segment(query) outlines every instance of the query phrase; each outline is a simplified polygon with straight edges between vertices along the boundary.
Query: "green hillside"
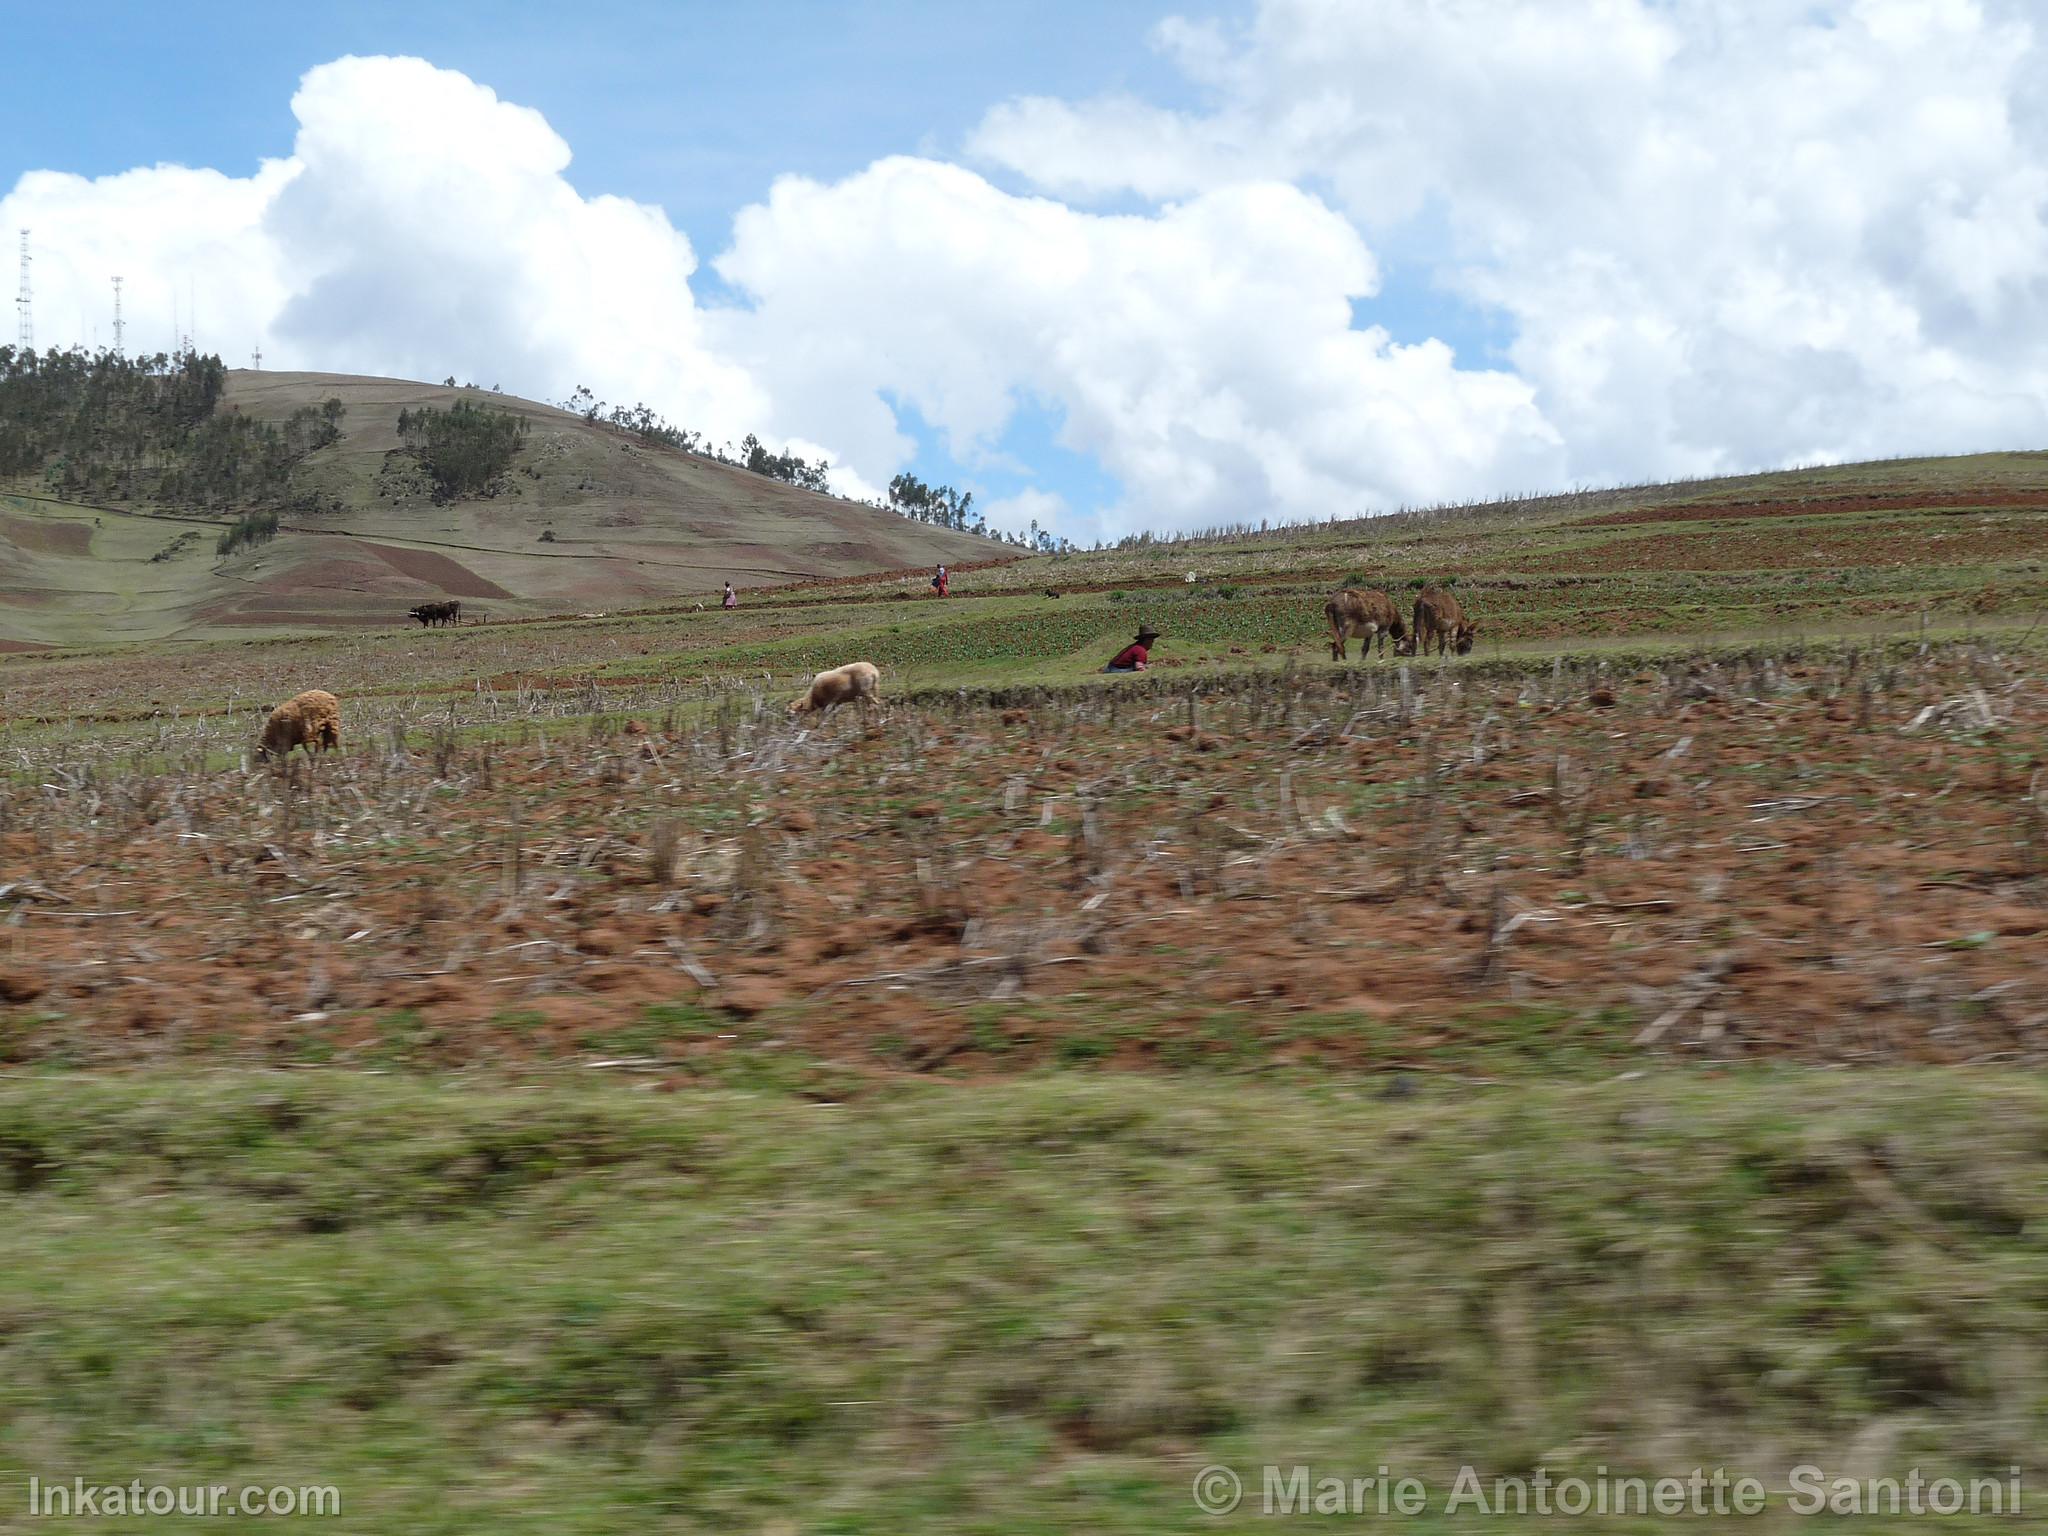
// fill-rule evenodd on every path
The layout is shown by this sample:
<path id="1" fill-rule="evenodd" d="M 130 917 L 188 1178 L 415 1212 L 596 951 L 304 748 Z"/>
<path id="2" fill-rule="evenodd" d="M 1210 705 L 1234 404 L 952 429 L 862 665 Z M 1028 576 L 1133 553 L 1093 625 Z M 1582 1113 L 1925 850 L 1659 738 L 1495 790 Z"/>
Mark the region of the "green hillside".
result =
<path id="1" fill-rule="evenodd" d="M 477 390 L 338 375 L 229 371 L 211 420 L 248 425 L 207 433 L 218 440 L 261 439 L 248 471 L 226 491 L 191 467 L 198 453 L 161 464 L 140 454 L 92 477 L 21 468 L 0 481 L 0 647 L 389 627 L 420 601 L 460 597 L 467 613 L 495 619 L 611 610 L 716 594 L 728 579 L 740 588 L 995 557 L 998 546 L 640 439 L 551 406 Z M 401 412 L 449 411 L 466 403 L 514 416 L 524 425 L 509 465 L 478 493 L 438 502 L 412 440 L 399 433 Z M 293 450 L 278 536 L 222 555 L 220 538 L 263 487 L 283 484 L 274 467 Z M 307 450 L 292 423 L 339 400 L 339 436 Z"/>

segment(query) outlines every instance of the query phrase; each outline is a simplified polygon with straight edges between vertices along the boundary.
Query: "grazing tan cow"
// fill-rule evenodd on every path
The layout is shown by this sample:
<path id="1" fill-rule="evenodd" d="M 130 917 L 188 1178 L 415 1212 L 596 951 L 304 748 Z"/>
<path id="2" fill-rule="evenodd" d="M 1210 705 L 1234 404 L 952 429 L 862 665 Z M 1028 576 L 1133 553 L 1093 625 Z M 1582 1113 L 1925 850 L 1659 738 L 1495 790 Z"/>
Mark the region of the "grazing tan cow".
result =
<path id="1" fill-rule="evenodd" d="M 1414 605 L 1412 632 L 1403 654 L 1425 654 L 1433 641 L 1440 657 L 1448 647 L 1460 655 L 1468 654 L 1472 649 L 1476 635 L 1476 623 L 1468 621 L 1457 599 L 1441 588 L 1429 585 L 1420 592 Z"/>
<path id="2" fill-rule="evenodd" d="M 340 721 L 338 700 L 332 693 L 316 689 L 305 691 L 274 708 L 266 720 L 256 754 L 259 760 L 288 757 L 291 751 L 302 746 L 310 757 L 314 752 L 340 748 Z"/>
<path id="3" fill-rule="evenodd" d="M 789 714 L 825 713 L 843 703 L 854 702 L 860 709 L 864 719 L 880 707 L 879 670 L 872 662 L 856 661 L 815 675 L 805 693 L 798 696 L 789 706 Z"/>
<path id="4" fill-rule="evenodd" d="M 1343 589 L 1326 602 L 1325 612 L 1332 632 L 1331 650 L 1333 661 L 1348 659 L 1348 636 L 1356 635 L 1361 638 L 1363 653 L 1369 654 L 1377 637 L 1380 656 L 1384 656 L 1388 636 L 1399 642 L 1406 632 L 1397 608 L 1386 593 L 1376 590 Z"/>

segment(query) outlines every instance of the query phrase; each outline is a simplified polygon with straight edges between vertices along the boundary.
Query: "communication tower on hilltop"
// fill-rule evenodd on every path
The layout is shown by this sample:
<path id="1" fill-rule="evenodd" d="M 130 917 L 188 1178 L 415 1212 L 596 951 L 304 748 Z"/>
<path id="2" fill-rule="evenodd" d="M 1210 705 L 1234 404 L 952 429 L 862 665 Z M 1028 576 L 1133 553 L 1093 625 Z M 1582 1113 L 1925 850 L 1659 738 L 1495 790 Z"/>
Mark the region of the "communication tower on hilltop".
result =
<path id="1" fill-rule="evenodd" d="M 261 371 L 262 361 L 262 352 L 259 344 L 253 349 L 252 358 L 252 370 Z"/>
<path id="2" fill-rule="evenodd" d="M 112 278 L 114 305 L 113 317 L 114 351 L 116 357 L 124 357 L 124 321 L 122 317 L 122 294 L 123 278 L 117 275 Z"/>
<path id="3" fill-rule="evenodd" d="M 31 259 L 28 228 L 22 228 L 20 232 L 19 282 L 16 300 L 18 319 L 17 342 L 18 350 L 25 352 L 33 350 L 32 296 L 31 289 Z"/>

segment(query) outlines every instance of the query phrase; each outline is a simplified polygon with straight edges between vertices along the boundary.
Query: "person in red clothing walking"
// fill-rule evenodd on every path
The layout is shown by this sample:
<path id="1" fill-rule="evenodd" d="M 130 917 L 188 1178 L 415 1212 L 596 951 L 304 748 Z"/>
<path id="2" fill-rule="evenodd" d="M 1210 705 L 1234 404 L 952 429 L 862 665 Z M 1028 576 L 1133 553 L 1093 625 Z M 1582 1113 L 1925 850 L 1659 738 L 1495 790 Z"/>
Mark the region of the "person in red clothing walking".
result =
<path id="1" fill-rule="evenodd" d="M 1103 670 L 1107 672 L 1133 672 L 1147 670 L 1149 663 L 1149 648 L 1161 636 L 1147 625 L 1141 627 L 1134 642 L 1119 652 Z"/>
<path id="2" fill-rule="evenodd" d="M 939 597 L 943 598 L 949 595 L 949 579 L 947 571 L 943 563 L 935 566 L 935 573 L 931 584 Z"/>

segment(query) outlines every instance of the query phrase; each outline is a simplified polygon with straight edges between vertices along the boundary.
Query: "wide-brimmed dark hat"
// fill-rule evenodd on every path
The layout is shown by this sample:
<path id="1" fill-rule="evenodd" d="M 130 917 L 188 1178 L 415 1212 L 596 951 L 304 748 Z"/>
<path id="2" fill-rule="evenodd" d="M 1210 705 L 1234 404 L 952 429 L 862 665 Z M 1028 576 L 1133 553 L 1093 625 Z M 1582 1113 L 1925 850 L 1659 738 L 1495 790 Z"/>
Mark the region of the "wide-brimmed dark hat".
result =
<path id="1" fill-rule="evenodd" d="M 1142 625 L 1135 639 L 1135 643 L 1142 645 L 1147 645 L 1161 637 L 1159 632 L 1153 629 L 1148 625 Z"/>

